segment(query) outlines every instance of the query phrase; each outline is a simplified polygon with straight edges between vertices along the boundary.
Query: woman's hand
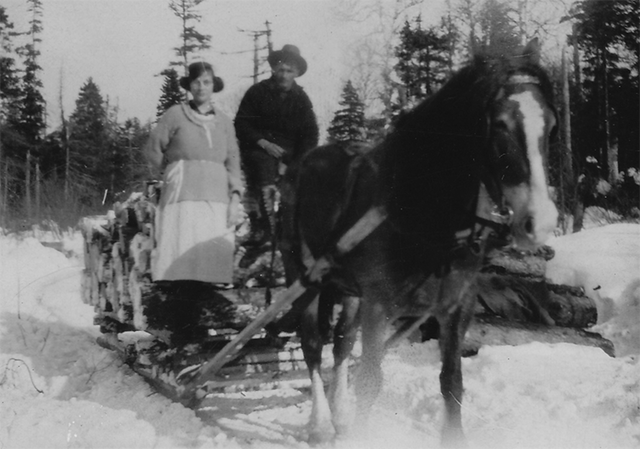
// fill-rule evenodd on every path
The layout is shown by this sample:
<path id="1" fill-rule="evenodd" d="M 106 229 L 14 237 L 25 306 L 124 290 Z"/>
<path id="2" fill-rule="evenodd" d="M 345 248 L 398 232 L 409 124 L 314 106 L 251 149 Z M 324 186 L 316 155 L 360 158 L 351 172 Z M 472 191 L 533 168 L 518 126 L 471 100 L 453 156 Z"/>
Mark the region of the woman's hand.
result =
<path id="1" fill-rule="evenodd" d="M 270 155 L 278 159 L 280 159 L 284 155 L 285 151 L 282 147 L 265 139 L 261 139 L 256 143 L 262 148 Z"/>
<path id="2" fill-rule="evenodd" d="M 230 199 L 228 207 L 227 216 L 227 227 L 231 228 L 235 226 L 238 222 L 239 218 L 239 210 L 240 194 L 237 192 L 233 192 Z"/>

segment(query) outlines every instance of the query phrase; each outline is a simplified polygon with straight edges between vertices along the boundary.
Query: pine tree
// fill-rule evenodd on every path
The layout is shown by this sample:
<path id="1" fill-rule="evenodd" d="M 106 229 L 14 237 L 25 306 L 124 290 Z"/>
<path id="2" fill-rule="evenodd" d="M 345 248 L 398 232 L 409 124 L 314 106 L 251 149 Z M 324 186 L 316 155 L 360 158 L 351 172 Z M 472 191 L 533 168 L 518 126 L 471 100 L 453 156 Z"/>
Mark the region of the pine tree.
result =
<path id="1" fill-rule="evenodd" d="M 20 82 L 15 65 L 15 59 L 10 56 L 12 51 L 12 39 L 17 33 L 13 32 L 14 25 L 9 19 L 5 7 L 0 6 L 0 215 L 3 221 L 0 226 L 5 226 L 4 219 L 7 215 L 10 187 L 13 176 L 10 173 L 9 166 L 15 166 L 18 145 L 15 143 L 21 139 L 15 128 L 18 120 L 20 108 Z"/>
<path id="2" fill-rule="evenodd" d="M 108 157 L 107 150 L 106 128 L 107 116 L 104 101 L 98 87 L 90 77 L 80 90 L 75 109 L 70 118 L 70 131 L 71 165 L 70 174 L 73 179 L 72 185 L 77 187 L 77 192 L 85 203 L 90 204 L 92 200 L 101 197 L 102 192 L 111 184 L 107 171 L 110 164 L 106 163 Z"/>
<path id="3" fill-rule="evenodd" d="M 45 127 L 45 103 L 41 91 L 43 85 L 38 76 L 38 72 L 42 68 L 38 65 L 36 57 L 40 54 L 29 44 L 24 47 L 26 52 L 25 69 L 22 85 L 22 94 L 18 129 L 28 142 L 32 144 L 36 144 L 42 140 Z"/>
<path id="4" fill-rule="evenodd" d="M 41 91 L 43 85 L 37 74 L 41 69 L 38 63 L 39 52 L 38 45 L 42 42 L 39 36 L 42 31 L 42 5 L 41 0 L 28 0 L 28 10 L 31 14 L 28 34 L 31 42 L 18 49 L 20 53 L 25 59 L 25 68 L 22 86 L 21 99 L 18 123 L 16 125 L 17 130 L 24 138 L 26 142 L 25 163 L 25 206 L 26 214 L 30 217 L 32 212 L 31 191 L 33 185 L 35 185 L 36 193 L 36 213 L 39 214 L 39 206 L 40 186 L 38 176 L 40 172 L 39 159 L 39 152 L 45 129 L 45 103 Z M 36 176 L 35 183 L 31 179 L 32 163 L 34 163 Z"/>
<path id="5" fill-rule="evenodd" d="M 186 73 L 188 62 L 188 56 L 196 52 L 210 48 L 211 35 L 202 34 L 195 29 L 195 23 L 199 22 L 201 18 L 200 14 L 196 12 L 196 6 L 203 0 L 171 0 L 169 6 L 172 11 L 181 21 L 181 25 L 182 31 L 180 35 L 181 39 L 181 45 L 174 48 L 176 55 L 182 60 L 179 62 L 171 62 L 170 66 L 182 66 Z"/>
<path id="6" fill-rule="evenodd" d="M 495 54 L 512 54 L 521 44 L 520 39 L 520 35 L 512 16 L 516 14 L 512 5 L 502 0 L 486 0 L 480 12 L 479 22 L 480 30 L 480 47 L 485 51 Z"/>
<path id="7" fill-rule="evenodd" d="M 336 111 L 334 117 L 328 130 L 329 141 L 336 143 L 346 143 L 364 140 L 365 126 L 364 106 L 350 80 L 344 86 L 339 103 L 342 108 Z"/>
<path id="8" fill-rule="evenodd" d="M 76 140 L 80 140 L 93 143 L 99 143 L 105 129 L 106 117 L 106 113 L 104 101 L 99 88 L 90 76 L 81 88 L 79 95 L 75 102 L 76 107 L 70 118 L 72 125 L 72 137 Z"/>
<path id="9" fill-rule="evenodd" d="M 164 114 L 164 112 L 172 106 L 181 102 L 183 97 L 183 94 L 180 87 L 178 74 L 174 68 L 169 68 L 162 71 L 160 75 L 164 76 L 164 79 L 162 87 L 162 93 L 157 108 L 156 118 L 158 118 Z"/>
<path id="10" fill-rule="evenodd" d="M 43 85 L 37 74 L 42 70 L 38 63 L 39 52 L 38 45 L 42 42 L 39 36 L 42 31 L 42 17 L 43 11 L 41 0 L 28 0 L 28 11 L 32 14 L 29 23 L 29 32 L 30 42 L 17 50 L 25 59 L 25 67 L 22 85 L 22 92 L 20 116 L 18 126 L 19 130 L 27 140 L 32 143 L 38 142 L 42 139 L 45 126 L 45 108 L 44 99 L 41 93 Z"/>
<path id="11" fill-rule="evenodd" d="M 9 19 L 5 7 L 0 6 L 0 49 L 2 52 L 0 54 L 0 127 L 7 125 L 14 125 L 17 121 L 19 113 L 20 93 L 20 81 L 15 64 L 15 59 L 9 55 L 12 51 L 11 38 L 18 33 L 13 32 L 14 25 Z"/>
<path id="12" fill-rule="evenodd" d="M 429 96 L 443 84 L 446 76 L 450 69 L 450 51 L 452 35 L 448 30 L 445 35 L 440 29 L 433 28 L 423 29 L 421 25 L 421 18 L 417 17 L 414 28 L 407 20 L 400 33 L 400 42 L 396 49 L 396 56 L 398 60 L 395 69 L 404 87 L 405 98 L 400 99 L 401 109 L 413 106 L 421 100 Z"/>

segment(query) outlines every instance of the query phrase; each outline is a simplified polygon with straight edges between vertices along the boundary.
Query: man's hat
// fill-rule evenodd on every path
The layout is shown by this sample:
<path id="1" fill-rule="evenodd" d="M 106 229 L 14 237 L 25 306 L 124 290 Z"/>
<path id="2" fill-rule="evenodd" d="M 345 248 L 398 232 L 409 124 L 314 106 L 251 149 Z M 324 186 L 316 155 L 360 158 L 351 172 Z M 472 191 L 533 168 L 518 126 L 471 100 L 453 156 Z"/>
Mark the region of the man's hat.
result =
<path id="1" fill-rule="evenodd" d="M 290 44 L 285 44 L 281 50 L 271 52 L 268 57 L 269 64 L 273 67 L 279 63 L 294 63 L 298 68 L 300 77 L 307 71 L 307 61 L 300 55 L 300 51 L 298 47 Z"/>
<path id="2" fill-rule="evenodd" d="M 224 81 L 219 77 L 215 76 L 212 66 L 209 63 L 202 61 L 198 62 L 195 62 L 189 65 L 188 69 L 189 75 L 180 78 L 180 86 L 186 90 L 190 90 L 190 85 L 192 81 L 196 79 L 200 76 L 205 72 L 210 72 L 213 77 L 213 82 L 214 84 L 213 89 L 213 93 L 221 91 L 224 87 Z"/>

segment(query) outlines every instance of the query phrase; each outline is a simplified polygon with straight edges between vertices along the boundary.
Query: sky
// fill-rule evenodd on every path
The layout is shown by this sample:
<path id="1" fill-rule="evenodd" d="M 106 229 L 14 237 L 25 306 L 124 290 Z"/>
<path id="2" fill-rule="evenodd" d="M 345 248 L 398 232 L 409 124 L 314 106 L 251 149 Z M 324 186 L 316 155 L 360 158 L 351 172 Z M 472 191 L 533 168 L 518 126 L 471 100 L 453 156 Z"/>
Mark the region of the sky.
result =
<path id="1" fill-rule="evenodd" d="M 0 231 L 0 447 L 16 449 L 98 448 L 131 449 L 308 449 L 306 426 L 311 404 L 308 391 L 290 388 L 265 391 L 218 394 L 207 398 L 198 414 L 156 393 L 112 352 L 95 343 L 100 330 L 93 323 L 93 308 L 81 301 L 83 237 L 76 231 L 53 233 L 36 231 L 27 233 L 6 235 Z M 463 360 L 465 391 L 462 414 L 470 449 L 637 449 L 640 439 L 640 224 L 618 224 L 593 227 L 575 234 L 555 237 L 549 243 L 557 253 L 547 266 L 546 276 L 555 282 L 581 286 L 607 314 L 599 313 L 599 323 L 591 329 L 614 341 L 617 357 L 611 358 L 598 348 L 562 343 L 530 343 L 518 346 L 483 346 L 477 355 Z M 370 432 L 364 437 L 351 437 L 337 443 L 335 449 L 437 448 L 444 407 L 438 386 L 439 360 L 437 342 L 411 343 L 407 340 L 388 353 L 383 364 L 385 380 L 380 398 L 372 410 Z M 40 242 L 58 242 L 66 255 Z"/>
<path id="2" fill-rule="evenodd" d="M 135 116 L 143 122 L 154 119 L 161 91 L 162 77 L 157 75 L 176 59 L 173 49 L 180 45 L 181 22 L 169 8 L 169 0 L 42 0 L 43 8 L 40 64 L 42 68 L 43 92 L 47 105 L 49 131 L 59 125 L 62 105 L 66 117 L 72 113 L 81 87 L 91 76 L 112 108 L 117 105 L 119 122 Z M 270 21 L 274 49 L 280 49 L 285 44 L 296 44 L 309 65 L 309 71 L 298 80 L 310 96 L 322 130 L 326 129 L 337 109 L 342 88 L 351 75 L 354 62 L 351 51 L 370 33 L 380 33 L 376 16 L 383 12 L 388 15 L 394 8 L 395 0 L 209 0 L 204 0 L 197 8 L 202 17 L 196 28 L 201 33 L 211 35 L 211 49 L 201 55 L 213 65 L 217 73 L 225 82 L 225 89 L 213 98 L 227 114 L 233 115 L 243 94 L 252 83 L 253 65 L 253 31 L 265 30 L 265 21 Z M 546 55 L 557 55 L 566 31 L 558 22 L 572 0 L 539 0 L 530 4 L 533 24 L 536 20 L 551 21 L 546 25 L 551 32 L 542 42 Z M 423 0 L 421 6 L 401 15 L 400 20 L 413 20 L 419 11 L 424 26 L 437 25 L 446 10 L 446 0 Z M 27 31 L 29 17 L 26 0 L 2 0 L 8 15 L 18 31 Z M 363 19 L 364 6 L 382 5 L 368 21 Z M 348 21 L 344 13 L 350 5 L 357 5 L 353 10 L 359 13 L 357 21 L 353 16 Z M 15 46 L 25 43 L 19 38 L 14 40 Z M 265 62 L 261 68 L 268 70 Z"/>
<path id="3" fill-rule="evenodd" d="M 157 76 L 175 58 L 173 48 L 178 46 L 181 22 L 169 9 L 167 0 L 43 0 L 43 27 L 41 53 L 42 78 L 50 128 L 60 123 L 60 94 L 62 86 L 62 103 L 66 117 L 72 113 L 81 87 L 91 76 L 111 106 L 118 105 L 120 120 L 137 116 L 142 122 L 155 117 L 162 79 Z M 199 7 L 202 18 L 196 29 L 211 36 L 212 49 L 203 54 L 225 81 L 226 88 L 214 98 L 231 114 L 242 95 L 252 82 L 253 66 L 253 36 L 248 31 L 265 30 L 265 20 L 271 22 L 273 49 L 280 49 L 285 44 L 298 45 L 309 66 L 308 72 L 298 80 L 310 96 L 322 127 L 328 123 L 336 109 L 342 87 L 349 75 L 345 51 L 363 35 L 357 24 L 342 22 L 335 13 L 338 0 L 205 0 Z M 2 0 L 17 30 L 27 30 L 28 17 L 25 0 Z M 429 0 L 425 9 L 435 16 L 441 5 L 442 0 Z"/>

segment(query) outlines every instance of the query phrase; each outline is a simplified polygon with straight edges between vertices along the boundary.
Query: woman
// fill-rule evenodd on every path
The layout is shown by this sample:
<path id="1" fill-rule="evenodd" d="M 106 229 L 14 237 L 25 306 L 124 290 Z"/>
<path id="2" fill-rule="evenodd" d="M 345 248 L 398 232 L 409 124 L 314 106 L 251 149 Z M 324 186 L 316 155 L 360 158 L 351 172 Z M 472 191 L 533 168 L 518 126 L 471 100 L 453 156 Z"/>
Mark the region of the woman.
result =
<path id="1" fill-rule="evenodd" d="M 215 76 L 212 66 L 204 61 L 190 64 L 188 76 L 181 78 L 180 85 L 191 93 L 192 101 L 172 106 L 166 111 L 151 134 L 144 152 L 153 165 L 163 171 L 164 185 L 156 217 L 156 249 L 152 258 L 152 277 L 154 281 L 197 281 L 209 283 L 231 283 L 233 274 L 234 231 L 242 189 L 239 153 L 233 122 L 212 103 L 212 94 L 223 89 L 223 81 Z"/>

